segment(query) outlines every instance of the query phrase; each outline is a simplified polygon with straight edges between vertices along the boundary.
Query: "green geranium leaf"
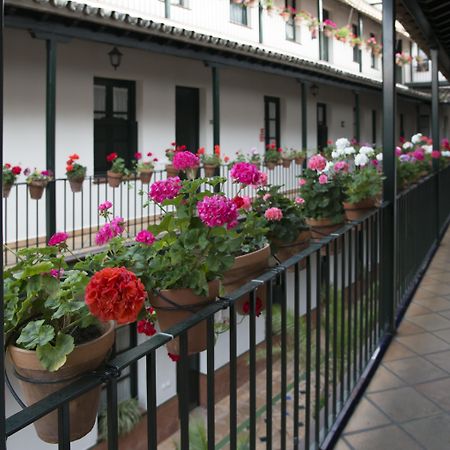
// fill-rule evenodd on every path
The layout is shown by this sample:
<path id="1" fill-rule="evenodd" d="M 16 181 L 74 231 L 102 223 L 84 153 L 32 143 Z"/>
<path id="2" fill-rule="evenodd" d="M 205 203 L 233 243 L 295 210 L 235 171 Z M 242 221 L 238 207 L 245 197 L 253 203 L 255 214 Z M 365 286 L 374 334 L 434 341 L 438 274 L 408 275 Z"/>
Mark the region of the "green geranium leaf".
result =
<path id="1" fill-rule="evenodd" d="M 64 365 L 67 359 L 67 355 L 71 353 L 75 347 L 73 337 L 60 332 L 57 334 L 55 345 L 48 343 L 42 346 L 38 346 L 36 350 L 38 358 L 44 368 L 51 372 L 57 371 L 59 369 Z"/>
<path id="2" fill-rule="evenodd" d="M 21 345 L 24 349 L 33 350 L 38 346 L 42 346 L 52 341 L 55 335 L 54 328 L 50 325 L 44 325 L 45 320 L 39 320 L 30 322 L 23 328 L 21 333 L 16 343 Z"/>
<path id="3" fill-rule="evenodd" d="M 22 279 L 28 278 L 33 276 L 36 275 L 49 272 L 53 267 L 53 263 L 49 261 L 45 261 L 31 265 L 26 266 L 20 277 Z"/>

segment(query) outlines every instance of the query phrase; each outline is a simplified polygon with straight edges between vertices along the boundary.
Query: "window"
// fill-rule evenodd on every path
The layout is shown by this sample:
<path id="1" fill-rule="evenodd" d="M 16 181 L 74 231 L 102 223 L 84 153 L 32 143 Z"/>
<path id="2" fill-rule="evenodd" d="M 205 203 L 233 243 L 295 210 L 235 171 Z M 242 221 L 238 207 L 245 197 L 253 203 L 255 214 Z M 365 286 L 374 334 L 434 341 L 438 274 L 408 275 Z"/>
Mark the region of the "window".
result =
<path id="1" fill-rule="evenodd" d="M 373 51 L 371 53 L 371 68 L 376 69 L 377 69 L 377 58 Z M 370 32 L 370 37 L 372 37 L 376 39 L 375 34 L 371 33 Z"/>
<path id="2" fill-rule="evenodd" d="M 298 42 L 300 41 L 300 35 L 299 31 L 296 26 L 295 20 L 293 15 L 292 14 L 289 18 L 288 22 L 286 22 L 286 39 L 291 41 Z M 291 8 L 296 11 L 296 0 L 287 0 L 285 4 L 286 6 Z"/>
<path id="3" fill-rule="evenodd" d="M 377 140 L 377 112 L 376 110 L 372 110 L 372 143 L 375 147 L 376 146 Z"/>
<path id="4" fill-rule="evenodd" d="M 265 145 L 274 144 L 277 146 L 281 146 L 280 133 L 280 99 L 276 97 L 264 97 L 265 119 Z"/>
<path id="5" fill-rule="evenodd" d="M 416 64 L 416 72 L 428 72 L 430 69 L 430 61 L 427 56 L 423 51 L 419 49 L 416 58 L 417 63 Z"/>
<path id="6" fill-rule="evenodd" d="M 361 57 L 361 49 L 356 46 L 354 46 L 353 49 L 353 62 L 358 63 L 360 63 Z M 358 26 L 354 24 L 352 26 L 352 32 L 353 36 L 358 37 L 359 37 L 359 33 Z"/>
<path id="7" fill-rule="evenodd" d="M 246 5 L 240 4 L 235 3 L 231 0 L 230 1 L 230 21 L 233 23 L 246 26 L 248 25 L 248 9 Z"/>
<path id="8" fill-rule="evenodd" d="M 320 50 L 320 59 L 325 61 L 329 61 L 329 44 L 330 40 L 329 39 L 323 32 L 320 32 L 319 42 Z M 329 15 L 329 11 L 324 9 L 323 10 L 323 19 L 324 21 L 330 18 Z"/>

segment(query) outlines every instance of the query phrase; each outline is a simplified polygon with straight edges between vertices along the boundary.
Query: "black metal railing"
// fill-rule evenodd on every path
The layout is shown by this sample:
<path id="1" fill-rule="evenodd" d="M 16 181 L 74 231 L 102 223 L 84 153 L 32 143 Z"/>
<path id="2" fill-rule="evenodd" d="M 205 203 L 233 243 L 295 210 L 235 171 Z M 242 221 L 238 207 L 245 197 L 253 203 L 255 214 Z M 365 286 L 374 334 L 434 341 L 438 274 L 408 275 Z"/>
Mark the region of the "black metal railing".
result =
<path id="1" fill-rule="evenodd" d="M 113 203 L 113 214 L 124 218 L 127 224 L 128 237 L 133 237 L 143 228 L 159 220 L 160 210 L 153 202 L 145 208 L 146 196 L 139 193 L 148 191 L 149 185 L 142 183 L 137 177 L 123 182 L 116 188 L 109 187 L 105 177 L 86 177 L 81 193 L 73 193 L 67 178 L 59 178 L 51 182 L 56 188 L 56 203 L 53 210 L 56 210 L 56 230 L 48 230 L 46 219 L 46 199 L 45 192 L 41 200 L 31 200 L 26 183 L 18 183 L 14 185 L 7 199 L 3 199 L 4 215 L 3 229 L 4 241 L 10 249 L 15 251 L 24 247 L 45 245 L 49 235 L 56 231 L 68 231 L 71 237 L 68 242 L 70 250 L 78 251 L 96 246 L 95 235 L 104 220 L 99 217 L 97 208 L 99 204 L 107 200 Z M 294 160 L 288 169 L 280 165 L 273 170 L 267 170 L 269 184 L 284 185 L 284 191 L 294 190 L 297 186 L 297 177 L 301 172 L 301 165 L 295 165 Z M 225 183 L 223 189 L 228 196 L 235 196 L 240 187 L 230 181 Z M 15 256 L 9 251 L 5 249 L 3 258 L 6 265 L 17 262 Z M 155 170 L 151 182 L 164 179 L 168 176 L 166 170 Z M 220 174 L 229 180 L 229 166 L 223 165 L 220 169 Z M 252 188 L 245 188 L 240 195 L 254 195 Z M 202 168 L 199 175 L 205 175 Z"/>
<path id="2" fill-rule="evenodd" d="M 349 403 L 353 402 L 355 388 L 360 386 L 368 367 L 380 354 L 380 341 L 384 338 L 385 326 L 381 309 L 387 301 L 380 296 L 380 286 L 383 282 L 383 256 L 380 252 L 383 235 L 383 217 L 387 204 L 360 220 L 348 223 L 335 233 L 311 244 L 308 248 L 212 304 L 182 323 L 154 336 L 141 344 L 122 353 L 109 361 L 105 368 L 89 374 L 62 390 L 7 418 L 6 435 L 11 436 L 51 411 L 59 410 L 59 449 L 70 449 L 69 401 L 100 385 L 106 385 L 108 426 L 108 450 L 118 450 L 117 406 L 117 381 L 125 369 L 145 359 L 145 369 L 141 374 L 146 382 L 145 400 L 147 405 L 147 440 L 149 450 L 158 447 L 157 380 L 157 350 L 175 338 L 179 339 L 180 360 L 176 363 L 178 375 L 177 391 L 180 449 L 190 449 L 189 428 L 193 420 L 189 403 L 190 382 L 189 377 L 188 330 L 205 320 L 207 351 L 203 354 L 206 383 L 206 403 L 203 416 L 208 450 L 225 448 L 238 449 L 238 442 L 248 449 L 331 449 L 334 435 Z M 436 217 L 436 173 L 398 196 L 398 261 L 397 298 L 390 300 L 397 305 L 405 303 L 438 241 L 432 217 Z M 228 368 L 226 396 L 220 400 L 226 402 L 228 415 L 217 414 L 218 385 L 225 382 L 216 369 L 218 358 Z M 215 348 L 215 319 L 224 317 L 229 329 L 220 336 Z M 242 340 L 245 344 L 245 385 L 240 384 L 238 359 L 242 354 Z M 248 298 L 250 310 L 248 316 L 238 317 L 238 302 Z M 257 318 L 257 298 L 265 293 L 265 313 Z M 448 172 L 442 171 L 438 177 L 449 177 Z"/>

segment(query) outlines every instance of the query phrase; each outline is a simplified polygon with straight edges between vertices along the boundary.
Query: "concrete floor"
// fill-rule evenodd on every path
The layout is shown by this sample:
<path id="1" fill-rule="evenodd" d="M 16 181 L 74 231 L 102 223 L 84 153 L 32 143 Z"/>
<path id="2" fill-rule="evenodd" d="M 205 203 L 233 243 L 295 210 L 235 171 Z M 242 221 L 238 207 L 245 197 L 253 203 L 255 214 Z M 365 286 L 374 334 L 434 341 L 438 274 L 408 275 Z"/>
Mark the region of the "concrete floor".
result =
<path id="1" fill-rule="evenodd" d="M 450 450 L 450 230 L 446 235 L 416 293 L 397 332 L 365 394 L 352 416 L 334 450 Z"/>

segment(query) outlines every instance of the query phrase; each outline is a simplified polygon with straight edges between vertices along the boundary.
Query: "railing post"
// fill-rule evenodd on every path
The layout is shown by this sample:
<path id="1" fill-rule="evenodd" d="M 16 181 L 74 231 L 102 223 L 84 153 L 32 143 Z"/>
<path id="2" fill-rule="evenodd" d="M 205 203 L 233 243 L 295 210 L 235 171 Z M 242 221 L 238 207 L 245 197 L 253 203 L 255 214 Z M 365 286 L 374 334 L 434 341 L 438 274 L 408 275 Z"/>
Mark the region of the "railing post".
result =
<path id="1" fill-rule="evenodd" d="M 0 0 L 0 164 L 3 168 L 3 45 L 4 23 L 4 0 Z M 5 392 L 4 367 L 5 363 L 3 350 L 0 360 L 0 443 L 0 450 L 6 450 L 5 408 Z M 0 289 L 0 348 L 4 349 L 4 288 L 3 283 Z M 0 240 L 1 247 L 3 250 L 3 203 L 1 200 L 0 205 L 0 221 L 1 225 Z M 3 278 L 3 255 L 0 264 Z"/>
<path id="2" fill-rule="evenodd" d="M 51 38 L 46 40 L 47 62 L 46 95 L 46 169 L 52 171 L 55 175 L 55 129 L 56 113 L 55 115 L 56 101 L 56 40 Z M 47 187 L 46 192 L 46 232 L 47 242 L 56 230 L 56 196 L 55 181 L 51 181 Z"/>
<path id="3" fill-rule="evenodd" d="M 438 77 L 439 71 L 439 56 L 438 49 L 433 48 L 429 51 L 431 52 L 432 68 L 432 87 L 431 91 L 432 95 L 432 115 L 431 113 L 432 120 L 432 124 L 431 128 L 432 132 L 433 150 L 440 150 L 439 121 L 439 81 Z M 439 239 L 440 233 L 440 212 L 439 207 L 440 203 L 439 194 L 439 159 L 433 159 L 433 169 L 435 176 L 435 187 L 436 191 L 435 200 L 435 210 L 436 232 L 436 239 Z"/>
<path id="4" fill-rule="evenodd" d="M 382 5 L 383 11 L 383 121 L 383 171 L 385 176 L 384 187 L 384 201 L 388 203 L 383 212 L 383 221 L 382 226 L 383 238 L 381 242 L 381 288 L 380 311 L 380 327 L 387 333 L 393 332 L 394 326 L 394 303 L 396 288 L 396 277 L 397 266 L 396 262 L 397 234 L 396 175 L 395 133 L 396 113 L 396 95 L 395 72 L 395 0 L 384 0 Z"/>

